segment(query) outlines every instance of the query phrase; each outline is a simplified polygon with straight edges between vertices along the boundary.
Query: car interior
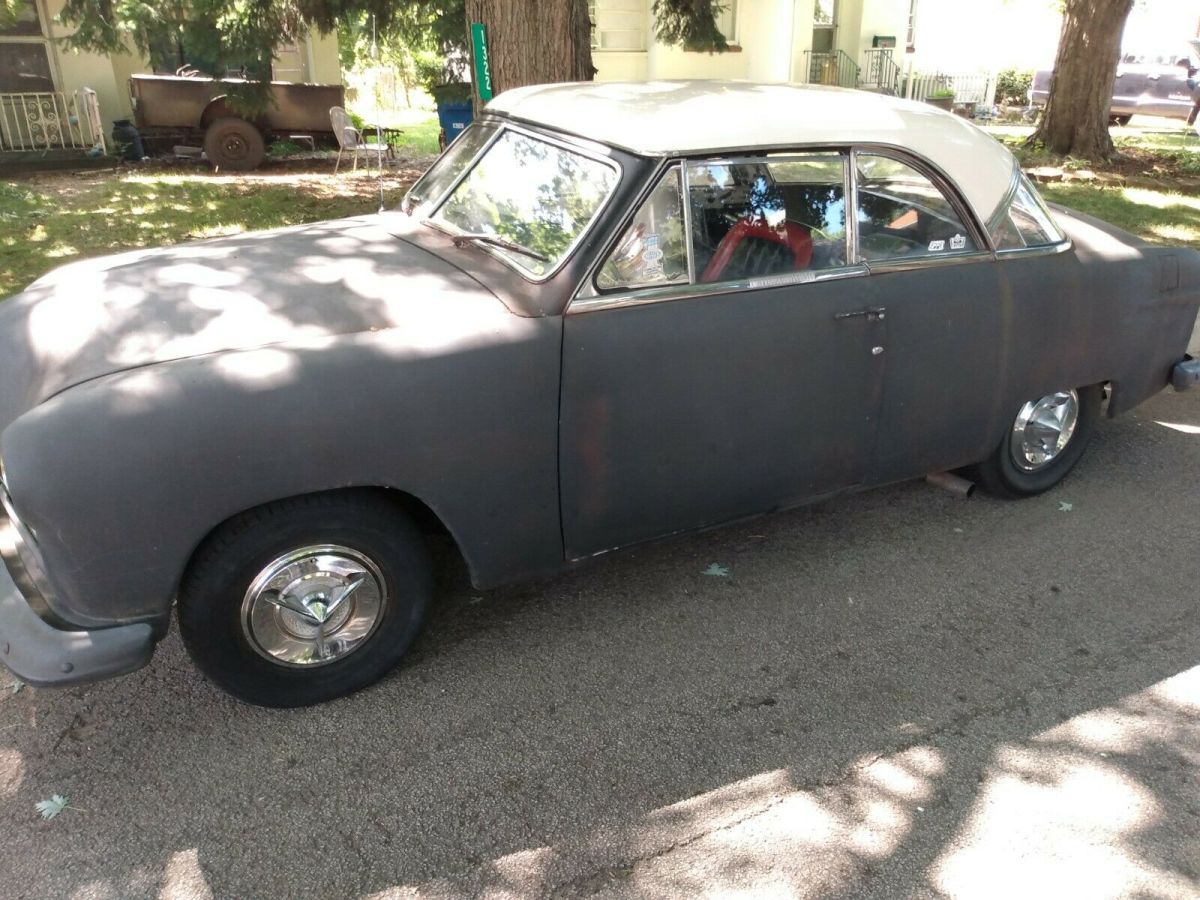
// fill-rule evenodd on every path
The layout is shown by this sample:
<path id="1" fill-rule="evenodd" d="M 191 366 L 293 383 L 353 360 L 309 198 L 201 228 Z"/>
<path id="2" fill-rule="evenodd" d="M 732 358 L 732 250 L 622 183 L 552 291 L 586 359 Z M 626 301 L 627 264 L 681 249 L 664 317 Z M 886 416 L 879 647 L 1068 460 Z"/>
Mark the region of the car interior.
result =
<path id="1" fill-rule="evenodd" d="M 700 282 L 711 282 L 841 266 L 845 261 L 843 183 L 784 182 L 776 179 L 766 163 L 745 164 L 704 166 L 689 173 L 693 247 Z"/>
<path id="2" fill-rule="evenodd" d="M 805 164 L 754 162 L 696 166 L 689 173 L 693 247 L 698 280 L 705 283 L 825 269 L 846 265 L 844 186 L 840 178 L 812 179 L 814 173 L 796 169 Z M 866 261 L 931 255 L 975 249 L 974 244 L 952 207 L 929 180 L 905 165 L 889 160 L 883 171 L 859 173 L 857 213 L 860 257 Z"/>

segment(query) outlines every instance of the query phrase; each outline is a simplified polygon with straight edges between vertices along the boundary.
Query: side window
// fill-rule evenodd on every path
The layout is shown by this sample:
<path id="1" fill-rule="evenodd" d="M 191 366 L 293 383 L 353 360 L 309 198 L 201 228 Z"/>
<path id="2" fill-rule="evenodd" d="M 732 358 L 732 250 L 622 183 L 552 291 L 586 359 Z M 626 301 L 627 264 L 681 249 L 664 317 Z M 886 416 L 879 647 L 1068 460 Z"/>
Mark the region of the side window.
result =
<path id="1" fill-rule="evenodd" d="M 1023 175 L 1017 189 L 1004 216 L 991 234 L 997 250 L 1018 249 L 1056 244 L 1064 240 L 1064 236 L 1055 223 L 1040 196 Z"/>
<path id="2" fill-rule="evenodd" d="M 602 267 L 596 279 L 597 287 L 602 290 L 649 287 L 681 283 L 687 283 L 689 279 L 683 220 L 681 179 L 679 167 L 675 166 L 665 174 L 639 210 Z"/>
<path id="3" fill-rule="evenodd" d="M 858 152 L 856 156 L 858 245 L 860 258 L 865 261 L 927 257 L 966 252 L 978 249 L 954 207 L 930 179 L 913 167 L 892 157 Z"/>
<path id="4" fill-rule="evenodd" d="M 706 283 L 785 274 L 845 265 L 846 228 L 843 156 L 828 153 L 764 157 L 758 160 L 733 162 L 702 162 L 689 164 L 688 178 L 694 264 L 698 283 Z"/>

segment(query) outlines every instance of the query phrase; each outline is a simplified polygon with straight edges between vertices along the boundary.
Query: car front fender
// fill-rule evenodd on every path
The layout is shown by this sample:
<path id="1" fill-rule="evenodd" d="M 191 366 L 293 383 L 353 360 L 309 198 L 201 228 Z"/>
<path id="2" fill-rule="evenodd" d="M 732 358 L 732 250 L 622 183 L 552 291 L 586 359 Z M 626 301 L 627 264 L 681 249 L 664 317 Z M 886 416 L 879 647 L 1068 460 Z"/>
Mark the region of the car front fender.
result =
<path id="1" fill-rule="evenodd" d="M 506 317 L 487 333 L 437 348 L 414 346 L 412 340 L 390 331 L 191 358 L 103 376 L 67 390 L 22 415 L 0 435 L 7 483 L 15 506 L 38 543 L 62 618 L 85 628 L 166 617 L 191 552 L 215 526 L 240 512 L 281 498 L 349 487 L 379 486 L 403 490 L 430 506 L 454 535 L 478 585 L 494 584 L 562 565 L 556 460 L 561 320 Z"/>

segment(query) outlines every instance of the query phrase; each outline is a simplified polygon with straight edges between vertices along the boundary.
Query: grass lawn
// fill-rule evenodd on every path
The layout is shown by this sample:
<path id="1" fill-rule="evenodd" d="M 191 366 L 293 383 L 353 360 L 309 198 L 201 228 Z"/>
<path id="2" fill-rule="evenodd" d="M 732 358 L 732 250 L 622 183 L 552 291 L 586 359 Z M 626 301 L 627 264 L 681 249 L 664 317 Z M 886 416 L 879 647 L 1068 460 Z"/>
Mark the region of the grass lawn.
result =
<path id="1" fill-rule="evenodd" d="M 410 120 L 397 122 L 395 127 L 403 129 L 403 133 L 393 142 L 397 149 L 404 150 L 414 154 L 431 155 L 439 153 L 438 139 L 440 128 L 437 116 L 424 114 L 418 117 L 414 116 Z"/>
<path id="2" fill-rule="evenodd" d="M 309 222 L 375 211 L 379 206 L 377 180 L 363 172 L 334 176 L 327 172 L 298 172 L 283 168 L 238 176 L 213 176 L 206 169 L 167 174 L 137 173 L 120 174 L 44 175 L 0 183 L 0 299 L 16 292 L 49 270 L 74 259 L 241 232 Z M 398 203 L 403 191 L 421 171 L 411 167 L 387 173 L 384 198 L 389 207 Z"/>
<path id="3" fill-rule="evenodd" d="M 1045 198 L 1094 216 L 1135 234 L 1150 242 L 1186 246 L 1200 250 L 1200 196 L 1135 187 L 1103 186 L 1075 182 L 1039 186 Z"/>
<path id="4" fill-rule="evenodd" d="M 393 135 L 390 142 L 399 152 L 414 155 L 434 155 L 439 153 L 438 140 L 440 126 L 436 114 L 425 110 L 414 109 L 390 112 L 381 115 L 379 125 L 388 128 L 400 129 L 402 133 L 398 135 Z M 356 107 L 353 111 L 362 116 L 364 123 L 375 124 L 375 118 L 371 111 Z M 368 126 L 364 135 L 367 141 L 375 141 L 375 133 Z"/>

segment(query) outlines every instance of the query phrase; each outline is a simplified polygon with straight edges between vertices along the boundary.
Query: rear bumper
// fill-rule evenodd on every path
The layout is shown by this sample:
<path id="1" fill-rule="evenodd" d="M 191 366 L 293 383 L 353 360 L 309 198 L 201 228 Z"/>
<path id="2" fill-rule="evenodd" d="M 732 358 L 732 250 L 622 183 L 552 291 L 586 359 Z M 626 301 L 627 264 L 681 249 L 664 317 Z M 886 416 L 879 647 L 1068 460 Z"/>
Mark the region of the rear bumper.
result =
<path id="1" fill-rule="evenodd" d="M 155 643 L 154 631 L 149 624 L 140 623 L 88 631 L 61 630 L 48 624 L 30 607 L 14 582 L 6 566 L 0 563 L 0 660 L 23 681 L 36 686 L 61 685 L 98 680 L 127 673 L 145 665 L 152 655 Z"/>
<path id="2" fill-rule="evenodd" d="M 1171 383 L 1176 391 L 1182 391 L 1200 385 L 1200 361 L 1189 356 L 1173 367 L 1171 375 Z"/>

